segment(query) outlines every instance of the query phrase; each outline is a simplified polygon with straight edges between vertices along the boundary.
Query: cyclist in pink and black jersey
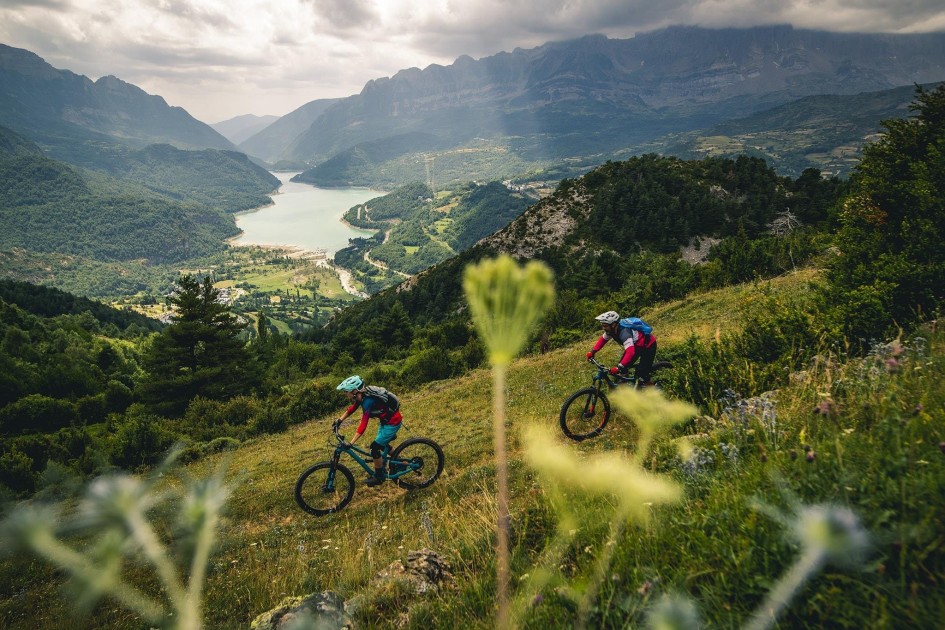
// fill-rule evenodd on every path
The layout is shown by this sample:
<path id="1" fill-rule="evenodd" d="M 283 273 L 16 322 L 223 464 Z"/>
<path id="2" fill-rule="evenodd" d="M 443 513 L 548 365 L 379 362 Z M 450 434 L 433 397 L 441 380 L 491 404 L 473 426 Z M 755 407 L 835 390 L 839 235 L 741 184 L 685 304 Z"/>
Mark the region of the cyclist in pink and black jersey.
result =
<path id="1" fill-rule="evenodd" d="M 624 374 L 635 363 L 635 376 L 640 386 L 647 386 L 652 385 L 650 378 L 657 348 L 657 339 L 652 333 L 646 334 L 640 331 L 620 325 L 620 315 L 614 311 L 608 311 L 595 317 L 596 321 L 600 322 L 603 332 L 593 347 L 586 355 L 589 361 L 608 341 L 613 340 L 624 348 L 623 354 L 617 365 L 611 368 L 611 373 L 615 375 L 619 373 Z"/>

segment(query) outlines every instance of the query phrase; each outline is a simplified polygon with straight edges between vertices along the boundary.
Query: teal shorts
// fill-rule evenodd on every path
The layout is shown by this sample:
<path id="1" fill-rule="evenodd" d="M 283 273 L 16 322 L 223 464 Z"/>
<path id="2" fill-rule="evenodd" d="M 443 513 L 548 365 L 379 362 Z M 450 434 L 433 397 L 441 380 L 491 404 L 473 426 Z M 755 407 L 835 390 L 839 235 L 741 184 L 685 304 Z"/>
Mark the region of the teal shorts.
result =
<path id="1" fill-rule="evenodd" d="M 384 446 L 388 446 L 395 437 L 402 424 L 401 422 L 395 425 L 380 425 L 377 436 L 374 441 L 379 445 Z"/>

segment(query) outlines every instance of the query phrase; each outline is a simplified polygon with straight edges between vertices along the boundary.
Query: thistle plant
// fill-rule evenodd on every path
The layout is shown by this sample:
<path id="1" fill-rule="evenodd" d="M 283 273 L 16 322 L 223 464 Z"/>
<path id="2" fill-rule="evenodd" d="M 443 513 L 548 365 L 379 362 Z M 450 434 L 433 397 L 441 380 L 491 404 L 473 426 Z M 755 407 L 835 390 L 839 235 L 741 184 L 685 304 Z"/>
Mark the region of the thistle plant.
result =
<path id="1" fill-rule="evenodd" d="M 634 420 L 639 428 L 640 437 L 634 457 L 612 452 L 595 454 L 581 459 L 574 451 L 559 444 L 542 428 L 532 428 L 524 435 L 526 460 L 539 474 L 558 516 L 556 533 L 517 601 L 519 611 L 556 577 L 549 567 L 554 567 L 570 546 L 578 522 L 587 522 L 585 511 L 574 498 L 569 500 L 567 490 L 577 490 L 578 497 L 607 499 L 603 503 L 611 506 L 608 539 L 600 550 L 592 576 L 581 589 L 574 587 L 566 590 L 578 603 L 578 627 L 586 627 L 600 585 L 609 571 L 615 550 L 629 522 L 643 523 L 647 520 L 653 507 L 678 501 L 682 495 L 681 486 L 669 477 L 650 473 L 642 465 L 650 444 L 658 433 L 695 415 L 697 408 L 685 402 L 669 400 L 654 389 L 642 392 L 626 388 L 616 391 L 612 399 L 615 407 Z"/>
<path id="2" fill-rule="evenodd" d="M 796 506 L 793 513 L 785 514 L 759 502 L 756 507 L 787 527 L 791 535 L 800 545 L 801 553 L 796 561 L 774 586 L 745 626 L 746 630 L 764 630 L 773 626 L 777 619 L 803 585 L 828 563 L 850 568 L 860 565 L 865 558 L 870 546 L 869 534 L 862 526 L 857 516 L 848 508 L 826 504 Z"/>
<path id="3" fill-rule="evenodd" d="M 497 504 L 498 508 L 497 531 L 497 627 L 506 628 L 510 623 L 508 597 L 509 561 L 508 526 L 509 521 L 505 407 L 506 373 L 509 365 L 523 348 L 531 331 L 546 311 L 552 306 L 554 295 L 551 271 L 542 263 L 533 260 L 521 268 L 510 256 L 504 255 L 494 259 L 487 259 L 465 269 L 463 286 L 475 326 L 486 347 L 493 374 L 493 413 L 494 443 L 497 471 Z"/>
<path id="4" fill-rule="evenodd" d="M 46 560 L 68 575 L 80 609 L 88 610 L 106 595 L 141 616 L 146 623 L 178 630 L 199 630 L 202 626 L 202 603 L 207 564 L 214 540 L 222 508 L 229 495 L 229 489 L 223 482 L 222 467 L 207 479 L 190 483 L 181 498 L 175 524 L 176 538 L 172 549 L 161 538 L 148 514 L 169 502 L 173 494 L 159 488 L 159 481 L 179 453 L 178 449 L 147 477 L 141 478 L 124 473 L 108 475 L 92 481 L 75 509 L 68 513 L 61 506 L 26 502 L 13 507 L 1 523 L 5 550 L 24 549 Z M 159 599 L 127 580 L 123 572 L 127 561 L 144 559 L 151 567 L 166 594 L 166 601 Z M 187 559 L 186 580 L 175 561 L 174 557 Z M 67 540 L 73 537 L 82 541 L 74 546 Z"/>
<path id="5" fill-rule="evenodd" d="M 870 543 L 869 535 L 853 512 L 847 508 L 830 504 L 799 505 L 794 501 L 793 512 L 783 513 L 764 503 L 756 502 L 754 507 L 770 516 L 788 529 L 790 536 L 798 542 L 801 549 L 798 559 L 776 583 L 743 627 L 746 630 L 766 630 L 772 627 L 800 589 L 828 563 L 845 568 L 854 568 L 861 565 L 869 551 Z M 666 597 L 649 612 L 647 625 L 654 630 L 689 630 L 701 627 L 696 604 L 683 594 Z"/>

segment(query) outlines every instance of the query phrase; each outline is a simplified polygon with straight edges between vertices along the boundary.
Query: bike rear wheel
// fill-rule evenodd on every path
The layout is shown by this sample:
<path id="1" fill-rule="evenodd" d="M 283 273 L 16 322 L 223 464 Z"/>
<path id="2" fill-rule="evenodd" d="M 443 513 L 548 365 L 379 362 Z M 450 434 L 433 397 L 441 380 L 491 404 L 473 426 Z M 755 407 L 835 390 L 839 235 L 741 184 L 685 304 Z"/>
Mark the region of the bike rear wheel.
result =
<path id="1" fill-rule="evenodd" d="M 349 469 L 340 463 L 335 464 L 325 461 L 314 465 L 300 475 L 295 486 L 295 499 L 301 509 L 310 514 L 318 516 L 326 515 L 343 509 L 352 499 L 355 487 L 355 480 Z"/>
<path id="2" fill-rule="evenodd" d="M 610 416 L 610 404 L 605 394 L 592 386 L 578 391 L 572 394 L 563 405 L 560 414 L 560 426 L 565 435 L 574 441 L 581 441 L 598 436 L 608 423 Z"/>
<path id="3" fill-rule="evenodd" d="M 445 459 L 441 446 L 429 438 L 409 438 L 398 446 L 391 454 L 391 474 L 396 472 L 394 468 L 405 465 L 415 469 L 394 480 L 402 487 L 409 489 L 425 488 L 432 484 L 443 471 Z M 395 460 L 401 460 L 405 464 L 398 464 Z"/>

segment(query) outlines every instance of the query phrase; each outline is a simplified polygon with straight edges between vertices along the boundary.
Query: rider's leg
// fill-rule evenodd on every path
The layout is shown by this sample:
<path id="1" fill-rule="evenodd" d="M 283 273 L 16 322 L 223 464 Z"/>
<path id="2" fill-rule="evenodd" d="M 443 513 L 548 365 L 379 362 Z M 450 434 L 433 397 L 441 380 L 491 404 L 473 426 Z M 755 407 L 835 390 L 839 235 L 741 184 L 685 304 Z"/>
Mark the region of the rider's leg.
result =
<path id="1" fill-rule="evenodd" d="M 394 439 L 400 427 L 400 423 L 393 425 L 386 425 L 382 424 L 379 428 L 377 436 L 371 445 L 371 454 L 373 458 L 375 473 L 374 477 L 369 479 L 366 483 L 370 486 L 374 486 L 382 484 L 387 477 L 384 467 L 384 456 L 389 449 L 390 442 Z"/>
<path id="2" fill-rule="evenodd" d="M 652 386 L 653 384 L 650 377 L 655 359 L 657 347 L 657 342 L 654 340 L 650 346 L 641 350 L 638 356 L 640 360 L 635 369 L 635 375 L 639 386 Z"/>
<path id="3" fill-rule="evenodd" d="M 371 443 L 370 448 L 373 459 L 375 474 L 367 479 L 366 484 L 369 486 L 375 486 L 383 483 L 386 477 L 384 469 L 384 462 L 382 452 L 386 446 L 378 441 L 381 438 L 380 431 L 378 437 Z"/>

